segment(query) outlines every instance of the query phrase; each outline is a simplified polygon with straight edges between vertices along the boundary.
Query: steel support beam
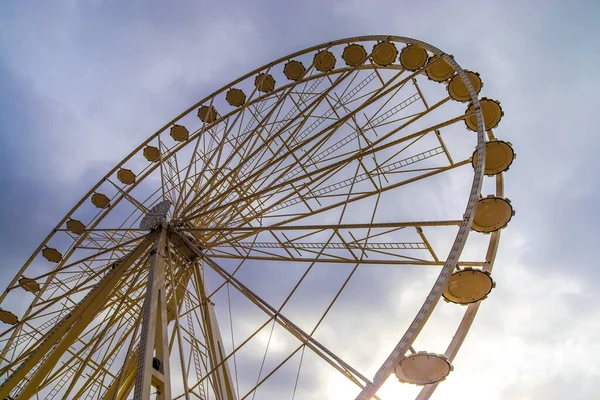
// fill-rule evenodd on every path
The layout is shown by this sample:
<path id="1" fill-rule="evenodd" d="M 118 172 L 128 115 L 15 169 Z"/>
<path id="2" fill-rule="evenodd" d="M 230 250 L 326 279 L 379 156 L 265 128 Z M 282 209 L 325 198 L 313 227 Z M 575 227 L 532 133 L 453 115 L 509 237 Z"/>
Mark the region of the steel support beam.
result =
<path id="1" fill-rule="evenodd" d="M 0 398 L 3 399 L 9 396 L 15 387 L 33 370 L 35 371 L 21 391 L 16 395 L 16 399 L 28 399 L 32 398 L 45 378 L 51 371 L 64 353 L 77 339 L 109 299 L 113 290 L 127 269 L 136 261 L 140 259 L 152 242 L 153 237 L 149 236 L 132 251 L 119 262 L 115 263 L 113 268 L 98 283 L 77 305 L 70 314 L 57 324 L 14 372 L 0 385 Z"/>
<path id="2" fill-rule="evenodd" d="M 168 330 L 165 267 L 167 239 L 166 223 L 163 223 L 153 249 L 154 254 L 150 255 L 150 266 L 146 294 L 142 311 L 142 322 L 140 344 L 138 351 L 137 367 L 135 381 L 134 400 L 150 400 L 153 386 L 157 392 L 156 400 L 171 400 L 171 392 L 169 362 Z"/>

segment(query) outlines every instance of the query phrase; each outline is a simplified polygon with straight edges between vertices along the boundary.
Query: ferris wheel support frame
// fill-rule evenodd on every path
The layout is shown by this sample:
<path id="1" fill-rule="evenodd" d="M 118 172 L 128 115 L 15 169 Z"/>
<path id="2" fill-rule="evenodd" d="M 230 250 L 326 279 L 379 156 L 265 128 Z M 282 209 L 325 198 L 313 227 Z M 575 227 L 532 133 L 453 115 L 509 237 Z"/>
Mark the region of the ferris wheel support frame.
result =
<path id="1" fill-rule="evenodd" d="M 68 315 L 55 326 L 46 338 L 8 378 L 0 386 L 0 398 L 4 398 L 10 395 L 10 391 L 41 361 L 41 363 L 18 396 L 24 398 L 30 398 L 36 390 L 38 386 L 53 368 L 56 363 L 68 348 L 76 341 L 78 336 L 87 326 L 96 315 L 101 306 L 108 300 L 108 295 L 123 275 L 126 269 L 140 259 L 143 254 L 151 244 L 153 237 L 150 235 L 110 271 L 98 283 L 77 305 Z M 44 359 L 45 354 L 49 355 Z"/>
<path id="2" fill-rule="evenodd" d="M 110 386 L 104 397 L 110 400 L 127 398 L 135 383 L 134 399 L 147 400 L 150 396 L 149 388 L 158 380 L 159 399 L 170 400 L 169 376 L 166 376 L 166 385 L 154 371 L 152 363 L 154 349 L 161 362 L 163 371 L 169 372 L 169 342 L 167 328 L 172 316 L 167 313 L 173 311 L 178 320 L 178 310 L 182 304 L 183 296 L 166 299 L 165 293 L 159 289 L 165 287 L 166 271 L 164 261 L 168 256 L 160 255 L 172 234 L 178 235 L 186 242 L 185 236 L 165 224 L 161 227 L 150 233 L 137 244 L 133 252 L 141 251 L 133 258 L 131 252 L 120 260 L 117 269 L 123 270 L 144 258 L 148 248 L 154 241 L 157 253 L 150 256 L 150 275 L 142 312 L 143 321 L 141 325 L 142 332 L 155 336 L 141 341 L 138 347 L 127 352 L 127 359 L 118 377 Z M 485 161 L 485 129 L 483 115 L 477 94 L 464 70 L 448 55 L 428 44 L 417 40 L 394 36 L 370 36 L 369 39 L 402 41 L 408 44 L 417 44 L 427 49 L 453 66 L 456 72 L 462 79 L 471 96 L 473 110 L 470 115 L 474 115 L 477 121 L 477 144 L 476 149 L 477 161 L 474 166 L 475 173 L 468 202 L 462 220 L 452 221 L 452 225 L 458 225 L 460 228 L 447 259 L 441 262 L 434 256 L 438 265 L 444 265 L 434 285 L 417 315 L 403 337 L 375 376 L 372 382 L 357 374 L 351 374 L 359 377 L 365 384 L 357 399 L 363 400 L 377 398 L 376 393 L 408 351 L 413 352 L 412 345 L 427 321 L 447 285 L 453 271 L 460 266 L 458 260 L 472 226 L 475 208 L 481 192 Z M 183 280 L 194 283 L 199 297 L 203 302 L 199 309 L 202 315 L 203 323 L 206 330 L 207 348 L 214 378 L 210 380 L 218 400 L 235 399 L 235 393 L 227 361 L 222 352 L 222 340 L 213 304 L 206 295 L 208 292 L 199 260 L 203 260 L 215 270 L 221 267 L 211 265 L 212 260 L 203 254 L 204 250 L 199 246 L 198 260 L 190 265 L 190 273 Z M 0 387 L 0 399 L 7 395 L 22 380 L 28 381 L 23 390 L 18 394 L 18 398 L 27 397 L 35 388 L 35 382 L 42 383 L 52 369 L 51 357 L 60 357 L 67 349 L 72 336 L 75 341 L 78 329 L 86 328 L 85 318 L 96 314 L 84 297 L 65 319 L 74 323 L 66 329 L 64 336 L 51 331 L 48 335 L 56 346 L 48 348 L 48 359 L 38 358 L 35 363 L 29 358 L 35 358 L 39 348 L 28 356 L 25 360 Z M 461 322 L 444 355 L 451 363 L 463 342 L 477 312 L 480 302 L 475 302 L 468 306 Z M 485 272 L 491 271 L 498 246 L 501 231 L 496 231 L 491 234 L 485 261 L 482 265 Z M 109 173 L 105 180 L 136 152 L 180 117 L 177 117 L 136 149 Z M 427 384 L 419 395 L 418 400 L 425 400 L 429 398 L 439 383 Z M 496 176 L 496 196 L 503 196 L 503 178 L 501 173 Z M 307 334 L 303 333 L 297 336 L 307 347 L 324 350 L 310 340 L 303 337 Z M 283 322 L 292 327 L 278 311 L 268 309 L 274 313 L 271 318 L 277 322 Z M 310 48 L 315 49 L 341 42 L 349 42 L 358 38 L 349 38 Z M 16 280 L 32 260 L 33 255 L 10 284 L 9 288 L 15 286 Z M 17 373 L 20 377 L 8 390 L 4 387 Z M 451 164 L 453 163 L 437 130 L 436 134 Z M 77 313 L 80 307 L 84 307 L 84 317 L 72 318 L 73 313 Z M 53 232 L 58 231 L 65 221 L 80 204 L 80 202 L 61 222 Z M 162 166 L 162 160 L 143 175 L 142 179 L 155 169 Z M 116 199 L 116 205 L 135 185 L 122 191 L 123 197 Z M 40 366 L 33 371 L 32 378 L 24 378 L 39 362 Z M 182 231 L 201 231 L 205 229 L 193 227 Z M 95 291 L 104 281 L 104 277 L 90 292 Z M 166 155 L 167 159 L 177 151 L 172 149 Z M 197 210 L 192 216 L 201 216 L 203 211 Z M 88 193 L 87 197 L 102 183 L 100 182 Z M 426 226 L 426 223 L 406 223 L 414 225 Z M 252 232 L 260 231 L 260 228 L 247 228 Z M 99 299 L 100 304 L 105 304 L 109 299 Z M 38 249 L 34 255 L 46 244 L 48 237 Z M 488 136 L 493 139 L 492 130 L 487 130 Z M 234 283 L 235 279 L 225 277 L 226 281 Z M 0 300 L 6 296 L 8 290 L 0 295 Z M 420 93 L 426 108 L 430 108 Z M 143 393 L 138 390 L 138 386 L 145 389 Z M 99 220 L 110 210 L 105 210 Z M 52 331 L 60 329 L 60 323 Z M 416 89 L 420 92 L 418 85 L 414 81 Z M 262 300 L 256 303 L 261 308 Z M 97 226 L 95 221 L 89 228 Z M 106 297 L 108 292 L 100 291 Z M 271 225 L 270 230 L 278 228 Z M 216 174 L 211 179 L 218 179 Z M 3 353 L 9 349 L 7 345 Z M 28 367 L 28 371 L 20 371 Z M 343 364 L 333 357 L 336 362 Z M 206 230 L 220 230 L 211 228 Z"/>
<path id="3" fill-rule="evenodd" d="M 167 244 L 167 237 L 166 224 L 163 222 L 151 253 L 148 280 L 142 311 L 142 324 L 138 351 L 137 368 L 135 381 L 134 400 L 145 400 L 150 399 L 152 386 L 157 388 L 157 400 L 171 400 L 171 392 L 169 358 L 167 307 L 165 273 L 165 248 Z M 159 365 L 154 364 L 154 351 Z"/>

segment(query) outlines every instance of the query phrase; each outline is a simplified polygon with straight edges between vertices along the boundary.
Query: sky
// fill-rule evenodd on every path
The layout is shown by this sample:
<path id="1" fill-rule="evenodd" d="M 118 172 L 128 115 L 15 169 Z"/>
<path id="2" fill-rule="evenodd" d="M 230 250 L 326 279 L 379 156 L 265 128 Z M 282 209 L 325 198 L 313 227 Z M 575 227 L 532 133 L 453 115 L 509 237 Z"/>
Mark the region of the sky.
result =
<path id="1" fill-rule="evenodd" d="M 595 226 L 600 217 L 593 197 L 600 194 L 595 162 L 600 145 L 594 122 L 599 103 L 600 76 L 595 72 L 600 61 L 600 4 L 596 1 L 439 1 L 417 2 L 376 0 L 364 1 L 307 1 L 300 3 L 276 1 L 132 1 L 73 0 L 58 2 L 3 2 L 0 6 L 0 223 L 1 274 L 11 276 L 58 221 L 89 188 L 148 135 L 191 104 L 248 71 L 281 56 L 312 45 L 346 37 L 373 34 L 389 34 L 422 39 L 451 54 L 464 67 L 485 75 L 485 93 L 500 100 L 506 114 L 498 136 L 513 143 L 518 157 L 506 178 L 505 191 L 518 212 L 503 236 L 494 271 L 498 287 L 485 302 L 456 361 L 456 370 L 439 388 L 433 399 L 479 398 L 484 390 L 489 399 L 545 400 L 594 398 L 600 390 L 600 345 L 597 338 L 600 327 L 600 272 L 592 254 L 600 236 Z"/>

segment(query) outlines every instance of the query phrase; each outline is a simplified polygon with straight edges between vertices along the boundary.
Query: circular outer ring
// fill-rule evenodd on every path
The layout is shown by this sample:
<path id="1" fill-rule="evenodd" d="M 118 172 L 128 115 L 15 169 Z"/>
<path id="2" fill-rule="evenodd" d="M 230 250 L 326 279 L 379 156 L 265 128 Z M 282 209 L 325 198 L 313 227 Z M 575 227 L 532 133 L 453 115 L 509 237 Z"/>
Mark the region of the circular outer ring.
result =
<path id="1" fill-rule="evenodd" d="M 121 183 L 128 185 L 133 184 L 135 181 L 135 175 L 131 170 L 123 168 L 118 171 L 117 176 L 117 177 Z"/>
<path id="2" fill-rule="evenodd" d="M 352 66 L 353 67 L 360 64 L 361 61 L 367 57 L 367 53 L 365 49 L 361 44 L 354 43 L 345 47 L 343 52 L 342 57 L 348 66 Z"/>
<path id="3" fill-rule="evenodd" d="M 423 67 L 427 63 L 428 57 L 427 51 L 423 48 L 417 45 L 412 44 L 403 48 L 400 54 L 399 60 L 402 66 L 406 69 L 410 71 L 415 71 Z"/>
<path id="4" fill-rule="evenodd" d="M 396 376 L 400 382 L 418 385 L 423 385 L 437 383 L 443 381 L 453 369 L 453 367 L 445 356 L 433 353 L 419 352 L 418 353 L 406 356 L 400 360 L 395 370 Z"/>
<path id="5" fill-rule="evenodd" d="M 455 100 L 462 102 L 466 102 L 470 100 L 470 96 L 460 76 L 454 75 L 450 80 L 447 86 L 447 90 L 450 97 Z M 470 80 L 476 92 L 479 94 L 483 86 L 481 79 L 478 73 L 470 71 L 465 71 L 469 77 Z"/>
<path id="6" fill-rule="evenodd" d="M 241 106 L 245 103 L 246 99 L 246 95 L 245 94 L 242 90 L 236 88 L 232 88 L 227 92 L 226 97 L 226 99 L 228 103 L 232 106 L 237 107 Z"/>
<path id="7" fill-rule="evenodd" d="M 296 81 L 302 77 L 306 70 L 303 64 L 299 61 L 295 60 L 290 60 L 284 67 L 284 74 L 289 80 Z"/>
<path id="8" fill-rule="evenodd" d="M 78 220 L 71 219 L 67 222 L 66 226 L 68 230 L 72 233 L 76 235 L 80 235 L 84 233 L 86 228 L 84 224 L 80 221 Z"/>
<path id="9" fill-rule="evenodd" d="M 480 104 L 482 114 L 485 121 L 485 129 L 489 130 L 493 129 L 499 124 L 504 114 L 500 102 L 485 97 L 481 99 Z M 465 119 L 465 124 L 469 130 L 476 131 L 477 127 L 476 119 L 473 114 Z M 466 114 L 471 114 L 475 108 L 474 104 L 470 104 L 465 113 Z"/>
<path id="10" fill-rule="evenodd" d="M 372 55 L 373 61 L 377 64 L 381 66 L 386 66 L 390 65 L 395 62 L 398 56 L 398 51 L 396 47 L 393 43 L 388 41 L 384 41 L 377 44 L 373 47 Z"/>
<path id="11" fill-rule="evenodd" d="M 455 68 L 453 68 L 452 64 L 448 62 L 448 60 L 444 58 L 438 58 L 436 59 L 431 59 L 426 69 L 426 74 L 429 79 L 435 82 L 443 82 L 449 79 L 455 72 Z"/>
<path id="12" fill-rule="evenodd" d="M 276 82 L 272 75 L 266 73 L 262 73 L 257 75 L 254 82 L 255 86 L 258 91 L 265 93 L 271 92 L 275 87 Z"/>
<path id="13" fill-rule="evenodd" d="M 508 199 L 502 198 L 491 195 L 479 200 L 476 207 L 473 220 L 472 229 L 481 233 L 489 233 L 497 231 L 507 226 L 515 213 L 513 208 Z"/>
<path id="14" fill-rule="evenodd" d="M 485 299 L 496 285 L 489 272 L 468 267 L 454 272 L 446 289 L 443 294 L 444 299 L 448 302 L 463 305 L 471 304 Z M 472 292 L 466 293 L 466 289 L 467 284 Z M 480 287 L 473 287 L 478 285 Z"/>
<path id="15" fill-rule="evenodd" d="M 500 140 L 495 139 L 486 143 L 486 148 L 485 175 L 492 176 L 507 171 L 512 164 L 516 156 L 510 143 Z M 474 169 L 477 162 L 477 153 L 474 151 L 471 162 Z"/>
<path id="16" fill-rule="evenodd" d="M 144 156 L 148 161 L 153 162 L 158 162 L 160 159 L 160 152 L 158 148 L 154 146 L 148 146 L 144 148 L 143 153 Z"/>
<path id="17" fill-rule="evenodd" d="M 58 250 L 54 248 L 47 247 L 42 250 L 42 253 L 43 257 L 47 259 L 48 261 L 57 263 L 61 261 L 62 259 L 62 255 Z"/>
<path id="18" fill-rule="evenodd" d="M 314 63 L 316 69 L 321 72 L 326 72 L 330 71 L 334 69 L 336 64 L 336 60 L 335 56 L 329 50 L 324 50 L 319 52 L 315 55 L 313 63 Z"/>
<path id="19" fill-rule="evenodd" d="M 13 313 L 9 311 L 0 308 L 0 322 L 2 322 L 6 324 L 14 325 L 18 323 L 19 321 L 17 316 Z"/>
<path id="20" fill-rule="evenodd" d="M 446 60 L 464 80 L 471 96 L 471 101 L 474 107 L 477 124 L 477 150 L 479 159 L 485 160 L 485 130 L 479 100 L 463 69 L 455 62 L 453 58 L 439 49 L 425 42 L 407 37 L 395 36 L 374 35 L 342 39 L 313 46 L 275 60 L 246 74 L 199 101 L 166 124 L 142 143 L 95 184 L 89 191 L 59 222 L 33 253 L 12 281 L 8 283 L 8 287 L 13 287 L 18 278 L 28 267 L 51 239 L 56 231 L 61 230 L 65 223 L 82 204 L 94 194 L 106 180 L 113 176 L 125 163 L 145 148 L 150 147 L 150 143 L 182 118 L 194 110 L 235 85 L 258 74 L 267 73 L 273 66 L 298 56 L 316 51 L 327 49 L 333 46 L 358 42 L 366 42 L 387 40 L 404 44 L 421 46 L 431 53 Z M 366 400 L 372 398 L 393 372 L 399 361 L 403 358 L 426 322 L 441 297 L 442 291 L 456 266 L 458 260 L 471 229 L 474 209 L 481 190 L 484 163 L 480 163 L 475 170 L 471 188 L 463 218 L 449 254 L 430 292 L 426 298 L 420 310 L 394 349 L 376 373 L 374 379 L 357 395 L 357 400 Z M 87 229 L 92 229 L 100 223 L 110 210 L 106 210 L 88 224 Z M 127 194 L 136 185 L 131 185 L 123 191 Z M 6 297 L 7 292 L 0 293 L 0 302 Z M 116 205 L 123 197 L 122 195 L 111 206 Z M 82 243 L 83 235 L 78 240 L 76 244 Z M 154 164 L 154 169 L 158 168 L 158 164 Z"/>

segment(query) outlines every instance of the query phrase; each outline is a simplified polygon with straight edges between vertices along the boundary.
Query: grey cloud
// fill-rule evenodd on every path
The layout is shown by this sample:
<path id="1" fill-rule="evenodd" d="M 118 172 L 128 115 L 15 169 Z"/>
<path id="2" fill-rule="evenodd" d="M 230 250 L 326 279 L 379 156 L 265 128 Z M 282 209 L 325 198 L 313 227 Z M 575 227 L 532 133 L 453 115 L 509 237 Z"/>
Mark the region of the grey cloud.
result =
<path id="1" fill-rule="evenodd" d="M 457 371 L 440 387 L 439 398 L 452 397 L 453 381 L 472 388 L 472 375 L 486 382 L 496 398 L 551 399 L 565 397 L 577 399 L 591 398 L 598 389 L 591 383 L 598 373 L 584 370 L 541 373 L 535 359 L 496 356 L 488 374 L 478 370 L 491 348 L 499 353 L 507 349 L 493 347 L 496 343 L 514 345 L 513 351 L 522 352 L 535 342 L 532 357 L 546 353 L 560 355 L 558 347 L 568 340 L 580 340 L 581 346 L 592 345 L 593 339 L 581 331 L 594 328 L 580 322 L 596 316 L 598 272 L 595 257 L 598 188 L 595 161 L 599 146 L 595 127 L 598 50 L 598 3 L 591 1 L 565 5 L 555 2 L 434 2 L 421 5 L 417 3 L 309 2 L 295 9 L 288 4 L 275 2 L 240 2 L 228 4 L 185 2 L 178 8 L 159 2 L 70 2 L 63 7 L 40 3 L 32 10 L 6 4 L 0 43 L 2 54 L 0 117 L 2 182 L 0 249 L 12 271 L 79 196 L 142 139 L 191 103 L 251 69 L 303 47 L 341 37 L 377 33 L 390 33 L 421 38 L 453 54 L 464 67 L 481 72 L 485 82 L 484 94 L 501 100 L 507 114 L 495 134 L 513 143 L 519 156 L 506 177 L 507 194 L 518 212 L 504 235 L 494 275 L 499 285 L 484 304 L 457 362 Z M 420 274 L 411 272 L 388 279 L 381 293 L 362 291 L 360 277 L 352 281 L 342 305 L 331 313 L 346 330 L 368 318 L 384 322 L 394 315 L 394 302 Z M 273 274 L 268 280 L 248 279 L 260 293 L 276 302 L 285 292 Z M 324 303 L 302 295 L 291 317 L 313 319 L 310 309 Z M 329 346 L 342 348 L 353 341 L 336 343 L 336 334 L 325 330 L 317 335 Z M 318 291 L 325 293 L 340 277 L 318 275 Z M 503 381 L 502 368 L 518 370 L 522 378 Z M 369 342 L 373 329 L 363 328 L 352 339 Z M 567 277 L 582 285 L 570 293 L 562 293 Z M 323 383 L 310 374 L 303 383 L 316 390 Z M 375 286 L 393 273 L 379 270 L 372 278 Z M 371 362 L 366 346 L 351 361 Z M 573 354 L 583 364 L 599 354 L 594 346 L 589 357 Z M 408 303 L 415 308 L 422 298 L 420 294 Z M 442 326 L 433 320 L 430 330 Z M 467 395 L 477 399 L 475 389 Z"/>

